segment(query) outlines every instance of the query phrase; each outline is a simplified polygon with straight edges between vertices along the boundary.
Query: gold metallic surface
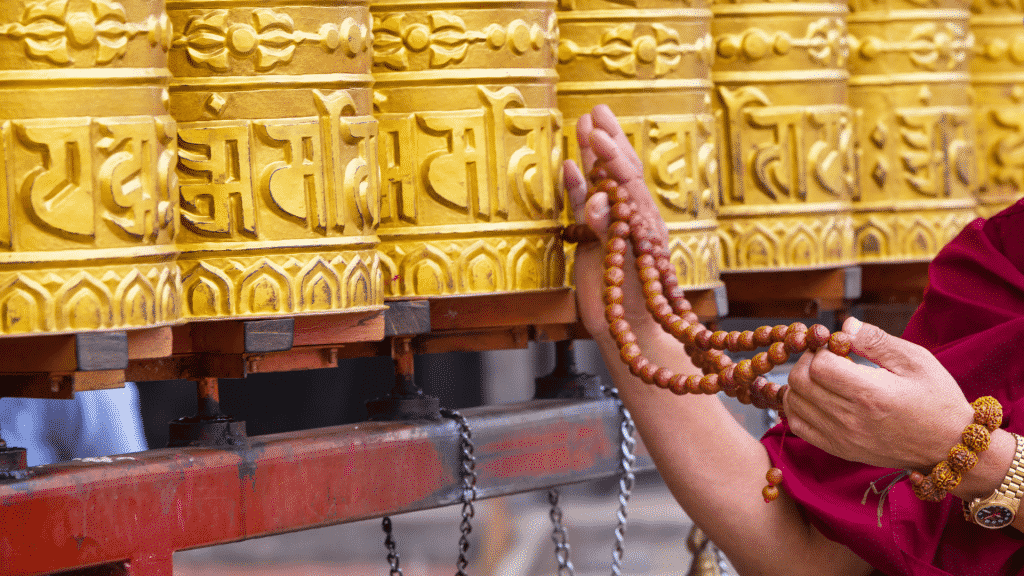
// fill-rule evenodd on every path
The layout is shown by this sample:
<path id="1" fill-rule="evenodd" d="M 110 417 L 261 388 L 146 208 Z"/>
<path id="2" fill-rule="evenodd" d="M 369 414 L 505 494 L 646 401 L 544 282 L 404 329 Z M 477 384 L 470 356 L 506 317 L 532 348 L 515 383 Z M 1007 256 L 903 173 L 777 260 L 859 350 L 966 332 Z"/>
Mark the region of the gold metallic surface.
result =
<path id="1" fill-rule="evenodd" d="M 974 92 L 974 109 L 977 126 L 980 157 L 979 162 L 982 177 L 978 192 L 978 211 L 983 217 L 988 217 L 1008 206 L 1024 195 L 1024 25 L 1024 5 L 1018 0 L 975 0 L 971 6 L 970 26 L 975 36 L 975 50 L 971 68 L 971 79 Z"/>
<path id="2" fill-rule="evenodd" d="M 837 1 L 809 2 L 716 1 L 713 6 L 715 113 L 722 136 L 720 142 L 720 171 L 723 183 L 719 227 L 725 270 L 824 268 L 853 263 L 850 199 L 854 192 L 852 112 L 847 104 L 847 70 L 846 3 Z"/>
<path id="3" fill-rule="evenodd" d="M 851 4 L 850 27 L 851 56 L 850 100 L 857 113 L 860 195 L 855 198 L 856 251 L 859 261 L 928 261 L 976 215 L 974 194 L 979 183 L 974 120 L 970 106 L 969 63 L 975 40 L 968 26 L 966 4 L 958 0 L 938 0 L 926 3 L 910 0 L 857 0 Z"/>
<path id="4" fill-rule="evenodd" d="M 179 319 L 178 278 L 173 241 L 177 211 L 172 195 L 175 124 L 166 109 L 170 28 L 162 0 L 6 0 L 0 3 L 0 151 L 3 163 L 0 184 L 0 335 L 142 327 L 170 323 Z"/>
<path id="5" fill-rule="evenodd" d="M 715 217 L 719 183 L 711 102 L 710 64 L 713 57 L 710 30 L 711 10 L 703 0 L 640 0 L 627 5 L 609 0 L 566 0 L 559 6 L 558 104 L 565 117 L 564 142 L 568 157 L 580 161 L 575 134 L 575 120 L 598 104 L 608 104 L 615 113 L 645 166 L 645 178 L 669 230 L 671 258 L 684 289 L 710 288 L 719 284 L 718 269 L 720 257 Z"/>
<path id="6" fill-rule="evenodd" d="M 375 231 L 379 220 L 379 187 L 376 162 L 377 125 L 372 115 L 370 62 L 372 57 L 369 9 L 365 2 L 336 0 L 211 2 L 203 0 L 169 0 L 168 8 L 175 31 L 169 63 L 174 77 L 171 87 L 171 112 L 179 123 L 179 171 L 182 225 L 179 238 L 185 316 L 192 318 L 251 317 L 366 309 L 384 305 Z"/>
<path id="7" fill-rule="evenodd" d="M 549 289 L 564 287 L 564 256 L 559 233 L 562 201 L 559 196 L 561 116 L 555 103 L 555 49 L 558 35 L 553 0 L 509 3 L 490 0 L 454 3 L 418 0 L 409 2 L 373 1 L 375 106 L 380 126 L 380 163 L 382 174 L 381 250 L 386 292 L 388 297 L 433 296 Z"/>

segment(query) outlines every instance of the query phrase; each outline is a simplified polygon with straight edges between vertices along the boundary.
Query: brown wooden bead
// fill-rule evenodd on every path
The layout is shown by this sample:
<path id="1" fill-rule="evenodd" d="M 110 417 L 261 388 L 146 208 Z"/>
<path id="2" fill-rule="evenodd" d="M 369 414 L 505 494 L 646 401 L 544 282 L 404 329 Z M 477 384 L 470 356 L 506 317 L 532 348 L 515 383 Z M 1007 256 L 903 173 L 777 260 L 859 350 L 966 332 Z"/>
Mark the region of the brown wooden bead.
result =
<path id="1" fill-rule="evenodd" d="M 849 355 L 851 351 L 852 343 L 850 337 L 847 333 L 839 331 L 832 334 L 829 339 L 828 344 L 828 350 L 834 354 L 845 357 Z"/>
<path id="2" fill-rule="evenodd" d="M 805 323 L 799 322 L 794 322 L 787 327 L 787 335 L 790 333 L 804 333 L 805 337 L 808 329 Z"/>
<path id="3" fill-rule="evenodd" d="M 644 381 L 649 384 L 655 384 L 654 378 L 660 367 L 652 363 L 649 362 L 642 367 L 637 375 Z"/>
<path id="4" fill-rule="evenodd" d="M 652 254 L 655 248 L 655 246 L 646 235 L 642 235 L 638 238 L 634 234 L 634 252 L 639 256 L 646 256 L 650 258 L 650 265 L 653 269 L 654 261 Z"/>
<path id="5" fill-rule="evenodd" d="M 669 390 L 676 395 L 682 395 L 688 393 L 685 384 L 687 376 L 680 373 L 678 373 L 673 375 L 669 383 Z"/>
<path id="6" fill-rule="evenodd" d="M 631 230 L 631 235 L 636 241 L 643 237 L 642 230 L 646 227 L 646 223 L 643 217 L 637 212 L 629 219 L 628 224 Z M 638 231 L 635 233 L 632 231 Z"/>
<path id="7" fill-rule="evenodd" d="M 653 376 L 654 383 L 658 388 L 667 389 L 674 374 L 671 370 L 665 367 L 660 367 Z"/>
<path id="8" fill-rule="evenodd" d="M 693 345 L 697 334 L 705 330 L 704 326 L 698 323 L 691 323 L 685 330 L 683 335 L 683 339 L 684 343 Z"/>
<path id="9" fill-rule="evenodd" d="M 662 291 L 662 284 L 657 280 L 644 282 L 642 288 L 648 305 L 648 309 L 650 309 L 651 300 L 656 297 L 664 298 Z M 668 304 L 668 300 L 666 298 L 664 303 Z"/>
<path id="10" fill-rule="evenodd" d="M 705 375 L 701 379 L 699 385 L 704 394 L 710 395 L 717 394 L 721 389 L 718 382 L 718 375 L 713 373 Z"/>
<path id="11" fill-rule="evenodd" d="M 666 320 L 667 328 L 671 335 L 677 339 L 681 339 L 685 330 L 690 324 L 678 316 L 671 316 Z"/>
<path id="12" fill-rule="evenodd" d="M 782 402 L 778 395 L 784 385 L 770 380 L 764 391 L 764 396 L 768 404 L 769 408 L 777 410 L 782 407 Z"/>
<path id="13" fill-rule="evenodd" d="M 605 317 L 608 322 L 611 323 L 617 320 L 623 319 L 625 316 L 625 308 L 620 304 L 612 304 L 605 307 Z"/>
<path id="14" fill-rule="evenodd" d="M 761 376 L 756 376 L 750 387 L 750 395 L 752 404 L 757 408 L 763 410 L 769 408 L 769 402 L 766 393 L 769 386 L 769 381 Z"/>
<path id="15" fill-rule="evenodd" d="M 605 256 L 604 263 L 604 268 L 623 268 L 625 264 L 625 258 L 624 254 L 620 253 L 610 253 Z"/>
<path id="16" fill-rule="evenodd" d="M 621 221 L 617 221 L 612 223 L 609 229 L 609 233 L 614 237 L 625 239 L 630 236 L 630 228 L 629 224 Z"/>
<path id="17" fill-rule="evenodd" d="M 679 305 L 683 307 L 683 312 L 690 311 L 692 310 L 692 305 L 685 298 L 685 292 L 680 286 L 670 287 L 666 286 L 666 291 L 665 295 L 672 301 L 674 306 Z M 681 313 L 678 309 L 677 313 Z"/>
<path id="18" fill-rule="evenodd" d="M 720 330 L 713 332 L 710 341 L 712 348 L 719 350 L 723 350 L 727 348 L 727 340 L 729 333 L 725 331 Z"/>
<path id="19" fill-rule="evenodd" d="M 617 338 L 619 334 L 624 334 L 631 331 L 631 327 L 627 321 L 621 319 L 613 322 L 609 324 L 609 330 L 612 336 Z"/>
<path id="20" fill-rule="evenodd" d="M 739 341 L 741 333 L 737 331 L 732 331 L 727 334 L 726 343 L 727 349 L 732 352 L 737 352 L 741 351 L 741 349 Z"/>
<path id="21" fill-rule="evenodd" d="M 779 324 L 773 327 L 771 331 L 771 338 L 772 342 L 784 342 L 786 335 L 788 331 L 788 326 Z"/>
<path id="22" fill-rule="evenodd" d="M 688 393 L 693 394 L 701 394 L 702 390 L 700 386 L 700 381 L 703 376 L 689 375 L 685 381 L 685 387 Z"/>
<path id="23" fill-rule="evenodd" d="M 625 277 L 624 271 L 620 268 L 610 268 L 605 270 L 604 279 L 605 286 L 620 286 L 624 283 Z"/>
<path id="24" fill-rule="evenodd" d="M 628 204 L 621 202 L 616 202 L 611 207 L 610 213 L 612 218 L 615 220 L 628 221 L 633 214 L 633 212 Z"/>
<path id="25" fill-rule="evenodd" d="M 681 315 L 686 320 L 692 324 L 699 323 L 699 318 L 693 311 L 688 311 Z"/>
<path id="26" fill-rule="evenodd" d="M 722 389 L 728 396 L 733 397 L 735 396 L 738 385 L 734 378 L 735 363 L 730 365 L 719 371 L 719 384 Z"/>
<path id="27" fill-rule="evenodd" d="M 623 238 L 613 237 L 606 242 L 606 253 L 614 253 L 625 254 L 628 247 L 628 243 Z"/>
<path id="28" fill-rule="evenodd" d="M 684 344 L 684 352 L 695 361 L 695 365 L 699 365 L 696 362 L 697 355 L 700 351 L 697 350 L 696 347 L 691 344 Z"/>
<path id="29" fill-rule="evenodd" d="M 976 453 L 984 452 L 989 447 L 990 441 L 990 435 L 986 427 L 982 425 L 972 423 L 966 427 L 962 435 L 962 443 Z"/>
<path id="30" fill-rule="evenodd" d="M 671 261 L 666 258 L 655 258 L 655 268 L 662 277 L 663 281 L 669 278 L 676 278 L 676 270 Z"/>
<path id="31" fill-rule="evenodd" d="M 978 455 L 962 443 L 959 443 L 950 449 L 947 461 L 952 469 L 962 474 L 971 470 L 978 463 Z"/>
<path id="32" fill-rule="evenodd" d="M 634 343 L 624 345 L 620 349 L 620 357 L 625 364 L 631 364 L 638 358 L 642 356 L 642 352 L 638 345 Z"/>
<path id="33" fill-rule="evenodd" d="M 924 480 L 925 476 L 918 471 L 911 471 L 908 479 L 912 485 L 918 485 Z"/>
<path id="34" fill-rule="evenodd" d="M 656 270 L 652 267 L 647 267 L 638 270 L 638 275 L 641 283 L 651 282 L 660 280 L 660 276 Z"/>
<path id="35" fill-rule="evenodd" d="M 749 385 L 738 385 L 735 398 L 742 404 L 751 404 L 751 396 L 750 392 Z"/>
<path id="36" fill-rule="evenodd" d="M 641 376 L 643 368 L 651 363 L 645 356 L 641 356 L 633 360 L 629 365 L 630 372 L 635 376 Z"/>
<path id="37" fill-rule="evenodd" d="M 666 299 L 660 302 L 648 303 L 647 308 L 651 313 L 653 317 L 659 320 L 659 322 L 667 318 L 672 315 L 672 308 Z"/>
<path id="38" fill-rule="evenodd" d="M 788 332 L 784 343 L 786 351 L 791 354 L 800 354 L 807 350 L 806 330 L 802 331 L 794 331 Z"/>
<path id="39" fill-rule="evenodd" d="M 752 384 L 757 376 L 753 370 L 751 360 L 746 359 L 737 363 L 734 377 L 737 383 L 741 386 L 748 386 Z"/>
<path id="40" fill-rule="evenodd" d="M 630 330 L 615 336 L 615 339 L 620 349 L 627 344 L 633 344 L 637 343 L 637 336 Z"/>
<path id="41" fill-rule="evenodd" d="M 783 477 L 783 473 L 779 468 L 775 467 L 771 467 L 766 474 L 766 480 L 770 486 L 774 486 L 779 485 L 782 481 Z"/>
<path id="42" fill-rule="evenodd" d="M 731 358 L 725 354 L 719 351 L 715 351 L 711 353 L 716 371 L 719 372 L 729 366 L 734 364 Z"/>
<path id="43" fill-rule="evenodd" d="M 754 335 L 753 331 L 742 331 L 738 340 L 741 351 L 751 351 L 756 350 L 757 347 L 754 340 Z"/>
<path id="44" fill-rule="evenodd" d="M 809 349 L 814 352 L 827 345 L 831 333 L 828 328 L 820 324 L 816 324 L 808 328 L 806 335 L 807 344 Z"/>
<path id="45" fill-rule="evenodd" d="M 615 186 L 614 189 L 607 192 L 610 203 L 625 203 L 631 210 L 631 214 L 636 211 L 636 206 L 631 200 L 628 190 L 620 186 Z M 619 219 L 628 220 L 629 216 Z"/>
<path id="46" fill-rule="evenodd" d="M 761 326 L 754 330 L 754 344 L 759 348 L 768 346 L 772 343 L 771 336 L 771 332 L 772 328 L 768 326 Z"/>
<path id="47" fill-rule="evenodd" d="M 774 368 L 774 364 L 770 361 L 768 352 L 760 352 L 753 357 L 752 362 L 752 367 L 755 373 L 759 375 L 768 373 Z"/>
<path id="48" fill-rule="evenodd" d="M 637 257 L 635 263 L 637 269 L 648 268 L 654 268 L 655 264 L 654 258 L 648 254 L 642 254 Z"/>
<path id="49" fill-rule="evenodd" d="M 624 290 L 619 286 L 607 286 L 604 290 L 604 302 L 607 304 L 624 304 Z"/>
<path id="50" fill-rule="evenodd" d="M 1000 427 L 1003 419 L 1003 410 L 1001 404 L 994 398 L 990 396 L 982 396 L 970 404 L 974 409 L 974 422 L 984 426 L 991 432 Z"/>
<path id="51" fill-rule="evenodd" d="M 711 349 L 711 344 L 710 344 L 712 332 L 706 328 L 695 336 L 695 346 L 699 349 L 707 351 Z"/>
<path id="52" fill-rule="evenodd" d="M 769 485 L 762 488 L 762 494 L 765 502 L 768 503 L 773 501 L 778 498 L 780 493 L 778 488 L 775 486 Z"/>
<path id="53" fill-rule="evenodd" d="M 770 345 L 768 352 L 768 358 L 776 366 L 781 365 L 787 362 L 789 358 L 789 354 L 786 350 L 784 342 L 775 342 Z"/>
<path id="54" fill-rule="evenodd" d="M 785 417 L 782 413 L 783 408 L 784 404 L 784 398 L 786 393 L 788 389 L 788 384 L 784 384 L 780 386 L 775 394 L 775 402 L 778 407 L 777 409 L 780 413 L 780 416 L 784 418 Z"/>
<path id="55" fill-rule="evenodd" d="M 605 182 L 615 182 L 607 178 L 608 173 L 602 161 L 594 165 L 590 172 L 588 172 L 588 178 L 593 184 L 595 188 L 599 188 L 599 186 Z"/>

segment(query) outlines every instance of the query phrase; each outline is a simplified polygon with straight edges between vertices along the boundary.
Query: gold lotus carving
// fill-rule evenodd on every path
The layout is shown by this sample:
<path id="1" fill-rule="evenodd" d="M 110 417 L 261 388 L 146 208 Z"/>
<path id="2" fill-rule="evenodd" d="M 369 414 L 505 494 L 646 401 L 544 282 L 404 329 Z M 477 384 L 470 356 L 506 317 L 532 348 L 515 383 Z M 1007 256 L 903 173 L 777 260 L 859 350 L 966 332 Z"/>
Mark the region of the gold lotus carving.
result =
<path id="1" fill-rule="evenodd" d="M 906 40 L 889 41 L 875 36 L 859 38 L 850 34 L 850 41 L 854 50 L 864 59 L 871 60 L 888 53 L 906 53 L 914 64 L 921 68 L 932 71 L 943 70 L 952 70 L 966 61 L 969 55 L 974 49 L 975 41 L 973 35 L 966 26 L 949 23 L 926 23 L 914 27 Z"/>
<path id="2" fill-rule="evenodd" d="M 636 25 L 631 23 L 619 25 L 605 32 L 602 36 L 600 45 L 582 47 L 572 40 L 562 39 L 559 44 L 558 55 L 560 64 L 567 64 L 579 57 L 600 58 L 607 71 L 630 77 L 636 77 L 638 64 L 653 64 L 655 77 L 660 77 L 675 71 L 681 63 L 683 55 L 690 53 L 696 54 L 706 63 L 710 64 L 712 41 L 710 35 L 706 35 L 689 44 L 682 42 L 678 31 L 661 24 L 652 24 L 652 33 L 638 33 Z"/>
<path id="3" fill-rule="evenodd" d="M 726 34 L 718 39 L 716 45 L 717 54 L 722 58 L 731 59 L 742 56 L 749 60 L 759 60 L 774 55 L 785 56 L 795 49 L 805 50 L 813 62 L 823 65 L 845 66 L 849 53 L 845 22 L 839 18 L 821 18 L 811 23 L 802 37 L 796 37 L 784 31 L 774 31 L 770 32 L 760 28 L 751 28 L 739 34 Z"/>

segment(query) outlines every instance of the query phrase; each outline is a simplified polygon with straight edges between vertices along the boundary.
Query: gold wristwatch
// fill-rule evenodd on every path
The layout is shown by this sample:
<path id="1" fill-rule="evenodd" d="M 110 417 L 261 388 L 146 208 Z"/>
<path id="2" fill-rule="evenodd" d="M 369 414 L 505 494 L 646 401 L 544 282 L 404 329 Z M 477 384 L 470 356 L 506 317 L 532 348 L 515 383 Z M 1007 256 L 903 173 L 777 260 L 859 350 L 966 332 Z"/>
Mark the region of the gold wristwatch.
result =
<path id="1" fill-rule="evenodd" d="M 999 488 L 986 498 L 976 498 L 969 503 L 963 502 L 965 516 L 968 520 L 986 528 L 996 529 L 1008 526 L 1013 522 L 1024 493 L 1024 436 L 1013 434 L 1016 440 L 1016 451 L 1010 467 Z"/>

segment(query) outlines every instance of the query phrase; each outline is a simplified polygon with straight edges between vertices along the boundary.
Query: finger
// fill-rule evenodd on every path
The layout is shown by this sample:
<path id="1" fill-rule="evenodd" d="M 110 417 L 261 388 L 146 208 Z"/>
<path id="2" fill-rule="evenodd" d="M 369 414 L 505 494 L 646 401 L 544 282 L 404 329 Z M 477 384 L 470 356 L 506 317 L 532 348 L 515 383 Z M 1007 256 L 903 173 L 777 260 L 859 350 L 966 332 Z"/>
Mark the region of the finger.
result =
<path id="1" fill-rule="evenodd" d="M 891 380 L 895 378 L 894 374 L 886 370 L 858 364 L 822 349 L 814 355 L 813 360 L 808 366 L 809 376 L 815 385 L 849 401 L 856 402 L 858 398 L 862 398 L 861 391 L 878 386 L 880 381 Z"/>
<path id="2" fill-rule="evenodd" d="M 938 362 L 925 348 L 887 333 L 877 326 L 861 322 L 851 316 L 844 324 L 844 329 L 851 337 L 851 348 L 857 354 L 898 375 L 907 375 L 935 369 Z"/>
<path id="3" fill-rule="evenodd" d="M 590 140 L 594 127 L 592 118 L 590 114 L 585 114 L 577 120 L 577 125 L 576 136 L 581 155 L 583 174 L 589 174 L 593 167 L 596 161 L 596 155 L 591 147 Z"/>
<path id="4" fill-rule="evenodd" d="M 606 104 L 600 104 L 595 106 L 591 113 L 594 126 L 607 132 L 621 149 L 626 156 L 642 173 L 643 169 L 643 163 L 637 154 L 632 144 L 629 140 L 611 109 Z"/>
<path id="5" fill-rule="evenodd" d="M 606 132 L 598 127 L 592 131 L 590 138 L 591 147 L 611 177 L 627 190 L 643 216 L 658 227 L 664 241 L 668 241 L 668 231 L 660 214 L 656 207 L 644 180 L 642 176 L 642 170 L 629 159 L 621 146 Z"/>
<path id="6" fill-rule="evenodd" d="M 788 376 L 788 383 L 791 389 L 798 391 L 810 385 L 811 380 L 809 373 L 809 367 L 814 354 L 806 352 L 800 356 L 791 369 Z"/>
<path id="7" fill-rule="evenodd" d="M 610 222 L 610 208 L 607 194 L 603 192 L 597 192 L 587 199 L 585 207 L 585 222 L 594 232 L 600 238 L 604 241 Z"/>
<path id="8" fill-rule="evenodd" d="M 580 169 L 574 161 L 566 159 L 563 163 L 563 183 L 568 194 L 572 211 L 576 222 L 585 222 L 584 208 L 586 203 L 587 183 Z"/>
<path id="9" fill-rule="evenodd" d="M 784 396 L 783 404 L 789 427 L 794 434 L 813 445 L 835 456 L 835 448 L 832 442 L 823 431 L 827 425 L 827 416 L 816 409 L 812 403 L 790 388 Z"/>

